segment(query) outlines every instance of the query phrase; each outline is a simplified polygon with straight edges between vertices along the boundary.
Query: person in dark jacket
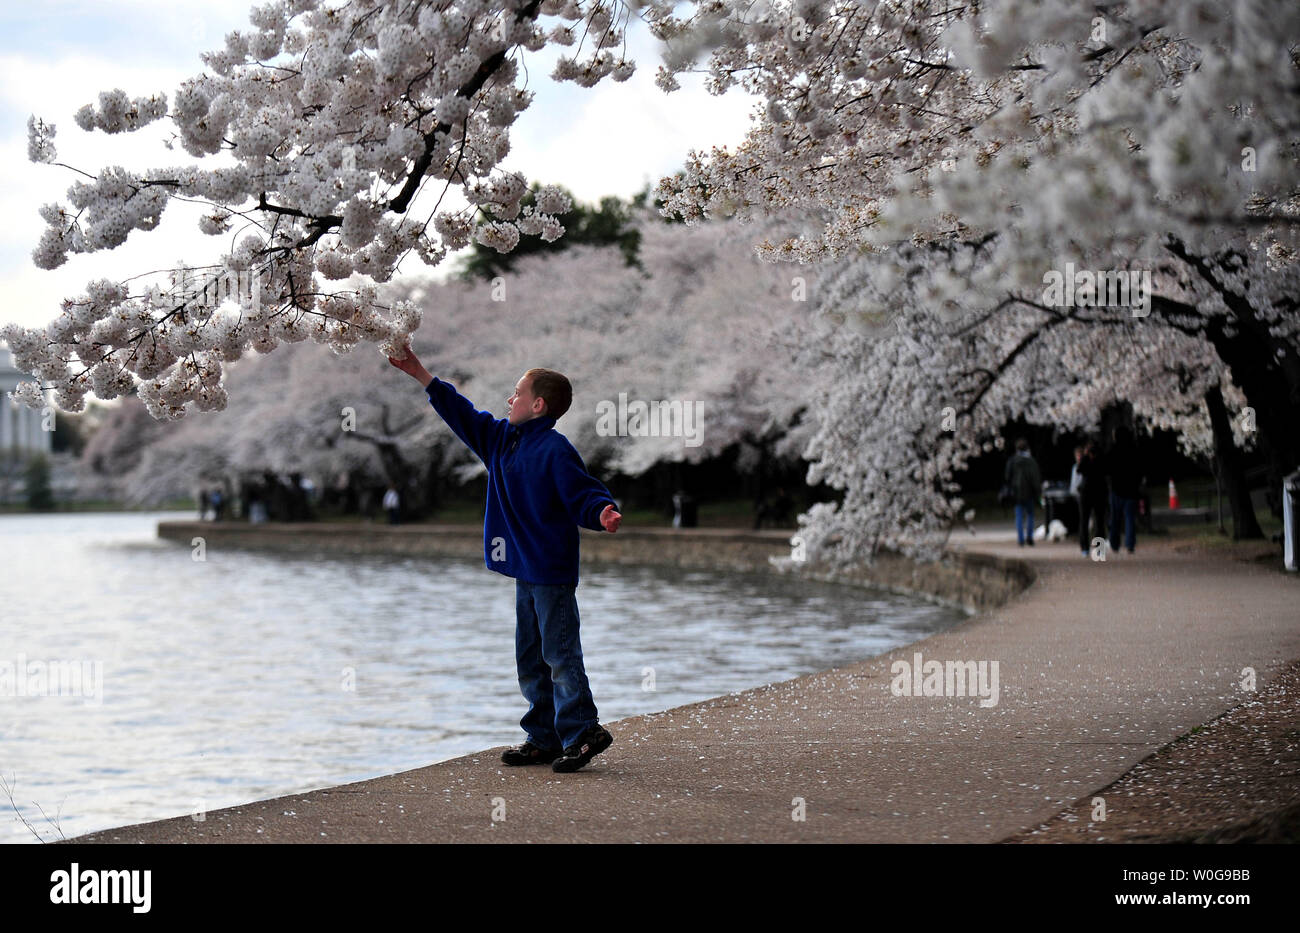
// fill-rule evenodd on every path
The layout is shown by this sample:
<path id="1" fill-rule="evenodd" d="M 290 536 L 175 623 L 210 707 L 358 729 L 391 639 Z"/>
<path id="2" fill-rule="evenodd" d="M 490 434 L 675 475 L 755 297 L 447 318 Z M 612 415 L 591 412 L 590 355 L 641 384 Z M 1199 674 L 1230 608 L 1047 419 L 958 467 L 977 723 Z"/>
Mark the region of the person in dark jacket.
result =
<path id="1" fill-rule="evenodd" d="M 1093 537 L 1102 538 L 1105 534 L 1107 491 L 1105 469 L 1097 454 L 1095 443 L 1090 440 L 1085 443 L 1082 458 L 1076 466 L 1079 478 L 1078 491 L 1080 509 L 1079 540 L 1081 551 L 1085 557 L 1090 555 L 1090 544 Z M 1092 526 L 1090 535 L 1090 518 Z"/>
<path id="2" fill-rule="evenodd" d="M 1035 505 L 1042 494 L 1042 483 L 1040 470 L 1030 453 L 1027 439 L 1020 438 L 1015 442 L 1016 453 L 1007 461 L 1004 478 L 1011 491 L 1015 504 L 1015 514 L 1018 544 L 1022 546 L 1033 546 L 1035 526 L 1034 517 Z"/>
<path id="3" fill-rule="evenodd" d="M 1122 428 L 1116 431 L 1114 442 L 1106 460 L 1106 470 L 1110 488 L 1110 517 L 1109 542 L 1112 550 L 1118 551 L 1120 546 L 1120 524 L 1122 516 L 1124 528 L 1124 546 L 1129 554 L 1135 553 L 1137 510 L 1142 488 L 1142 474 L 1136 444 L 1130 431 Z"/>
<path id="4" fill-rule="evenodd" d="M 389 357 L 390 363 L 422 383 L 433 408 L 489 470 L 484 530 L 485 563 L 489 569 L 516 579 L 516 651 L 519 685 L 530 708 L 520 722 L 528 738 L 522 746 L 505 751 L 501 760 L 508 765 L 552 764 L 554 772 L 577 771 L 612 744 L 612 736 L 599 723 L 581 651 L 576 593 L 579 563 L 579 526 L 595 531 L 617 532 L 622 517 L 608 489 L 588 472 L 573 445 L 553 427 L 571 405 L 572 387 L 563 375 L 540 367 L 526 371 L 508 400 L 508 417 L 502 420 L 476 408 L 450 384 L 430 375 L 408 347 L 401 359 Z"/>

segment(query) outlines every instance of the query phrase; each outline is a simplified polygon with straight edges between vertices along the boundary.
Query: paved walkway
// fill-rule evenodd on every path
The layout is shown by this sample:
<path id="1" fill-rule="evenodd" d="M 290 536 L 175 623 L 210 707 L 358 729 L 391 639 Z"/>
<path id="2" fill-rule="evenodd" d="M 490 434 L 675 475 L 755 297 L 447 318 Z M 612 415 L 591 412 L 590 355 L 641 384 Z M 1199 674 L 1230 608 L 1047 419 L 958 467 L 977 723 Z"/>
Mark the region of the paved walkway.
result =
<path id="1" fill-rule="evenodd" d="M 371 780 L 210 812 L 203 823 L 183 817 L 87 834 L 76 842 L 539 842 L 716 841 L 991 842 L 1038 824 L 1118 777 L 1154 750 L 1242 701 L 1241 671 L 1253 667 L 1262 685 L 1300 653 L 1300 581 L 1269 566 L 1177 552 L 1168 542 L 1141 541 L 1137 557 L 1093 563 L 1068 542 L 1018 550 L 1012 534 L 992 533 L 954 540 L 955 544 L 1033 561 L 1039 574 L 1035 585 L 1005 607 L 880 658 L 657 713 L 607 723 L 616 743 L 582 772 L 559 776 L 548 768 L 507 768 L 498 761 L 501 748 Z M 977 697 L 893 696 L 890 663 L 919 653 L 927 660 L 998 661 L 998 703 L 984 708 Z"/>

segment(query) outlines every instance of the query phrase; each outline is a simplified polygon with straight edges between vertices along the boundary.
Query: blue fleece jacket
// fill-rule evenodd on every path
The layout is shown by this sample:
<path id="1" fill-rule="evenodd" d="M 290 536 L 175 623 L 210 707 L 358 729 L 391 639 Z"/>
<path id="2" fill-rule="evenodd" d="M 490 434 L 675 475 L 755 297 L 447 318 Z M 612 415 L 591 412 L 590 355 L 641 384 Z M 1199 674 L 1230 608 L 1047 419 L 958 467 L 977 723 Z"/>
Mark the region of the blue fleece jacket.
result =
<path id="1" fill-rule="evenodd" d="M 533 584 L 578 584 L 579 543 L 578 526 L 601 532 L 600 515 L 607 505 L 616 505 L 607 488 L 588 473 L 579 454 L 565 436 L 554 430 L 555 418 L 539 415 L 517 426 L 477 409 L 449 383 L 433 378 L 425 390 L 433 407 L 453 431 L 488 468 L 488 486 L 484 527 L 485 563 L 489 569 Z"/>

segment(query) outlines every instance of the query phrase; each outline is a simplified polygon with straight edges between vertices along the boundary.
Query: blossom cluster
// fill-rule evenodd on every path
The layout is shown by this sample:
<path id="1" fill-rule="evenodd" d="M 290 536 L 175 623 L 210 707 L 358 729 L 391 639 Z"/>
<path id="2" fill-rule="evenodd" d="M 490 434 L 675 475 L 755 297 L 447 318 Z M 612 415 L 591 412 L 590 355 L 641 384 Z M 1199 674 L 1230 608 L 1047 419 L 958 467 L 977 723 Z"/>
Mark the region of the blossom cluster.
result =
<path id="1" fill-rule="evenodd" d="M 569 48 L 556 78 L 590 86 L 608 75 L 625 81 L 635 65 L 620 54 L 629 8 L 603 0 L 462 0 L 439 6 L 389 1 L 340 6 L 318 0 L 293 0 L 254 6 L 248 28 L 227 34 L 224 47 L 202 54 L 205 71 L 182 82 L 174 92 L 131 97 L 122 89 L 105 90 L 73 116 L 82 131 L 129 132 L 167 118 L 184 152 L 199 160 L 222 153 L 235 163 L 209 167 L 200 162 L 140 170 L 113 165 L 72 184 L 64 200 L 40 209 L 47 226 L 32 254 L 38 268 L 57 268 L 73 255 L 118 247 L 134 232 L 155 229 L 173 196 L 208 203 L 198 225 L 208 235 L 229 234 L 236 214 L 253 225 L 205 276 L 214 281 L 241 275 L 249 280 L 242 294 L 199 288 L 172 279 L 134 294 L 113 283 L 92 283 L 85 295 L 65 301 L 63 316 L 42 330 L 6 329 L 18 363 L 54 391 L 57 404 L 77 407 L 90 390 L 108 399 L 137 387 L 151 414 L 167 420 L 225 405 L 221 366 L 247 351 L 270 352 L 281 343 L 311 339 L 344 353 L 364 341 L 392 356 L 420 323 L 418 310 L 382 302 L 373 285 L 386 283 L 409 254 L 431 266 L 474 241 L 508 252 L 526 235 L 553 240 L 564 233 L 557 216 L 571 208 L 562 192 L 545 186 L 526 209 L 527 179 L 499 168 L 510 147 L 510 127 L 532 101 L 519 55 L 555 43 Z M 54 162 L 54 126 L 34 117 L 28 122 L 30 159 Z M 469 205 L 461 210 L 431 207 L 419 195 L 429 179 L 435 189 L 459 188 Z M 332 292 L 327 285 L 356 278 L 367 284 Z M 30 404 L 40 395 L 25 387 L 18 396 Z"/>
<path id="2" fill-rule="evenodd" d="M 1251 225 L 1295 248 L 1297 161 L 1292 142 L 1300 128 L 1291 55 L 1300 30 L 1300 7 L 1284 3 L 1153 0 L 1096 8 L 1059 0 L 1030 4 L 1004 0 L 972 6 L 925 0 L 883 5 L 868 0 L 761 2 L 750 4 L 692 4 L 686 17 L 663 20 L 664 38 L 677 52 L 666 58 L 664 82 L 693 67 L 706 51 L 710 87 L 718 92 L 738 84 L 762 98 L 753 127 L 739 147 L 693 151 L 682 172 L 659 186 L 665 212 L 694 220 L 712 216 L 784 216 L 789 235 L 762 250 L 771 259 L 814 261 L 918 236 L 948 235 L 954 228 L 991 230 L 1006 226 L 1010 207 L 1027 244 L 1042 243 L 1050 255 L 1065 238 L 1083 239 L 1100 248 L 1173 233 L 1194 241 L 1223 227 Z M 1259 226 L 1270 212 L 1279 216 L 1275 228 Z"/>

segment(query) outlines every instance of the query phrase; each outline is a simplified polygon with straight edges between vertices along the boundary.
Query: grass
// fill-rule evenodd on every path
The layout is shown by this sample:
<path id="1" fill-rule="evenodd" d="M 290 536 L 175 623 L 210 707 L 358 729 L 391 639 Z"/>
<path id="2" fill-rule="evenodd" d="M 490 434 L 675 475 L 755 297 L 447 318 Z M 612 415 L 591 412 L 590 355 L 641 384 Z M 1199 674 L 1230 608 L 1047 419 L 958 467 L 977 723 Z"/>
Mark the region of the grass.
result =
<path id="1" fill-rule="evenodd" d="M 1216 520 L 1203 525 L 1195 524 L 1169 526 L 1169 540 L 1195 545 L 1199 548 L 1231 548 L 1254 545 L 1265 545 L 1281 547 L 1272 543 L 1273 536 L 1283 534 L 1283 524 L 1280 518 L 1271 514 L 1267 509 L 1256 508 L 1256 517 L 1265 538 L 1252 541 L 1234 541 L 1231 536 L 1232 524 L 1230 515 L 1226 514 L 1224 522 L 1227 532 L 1220 532 Z"/>

